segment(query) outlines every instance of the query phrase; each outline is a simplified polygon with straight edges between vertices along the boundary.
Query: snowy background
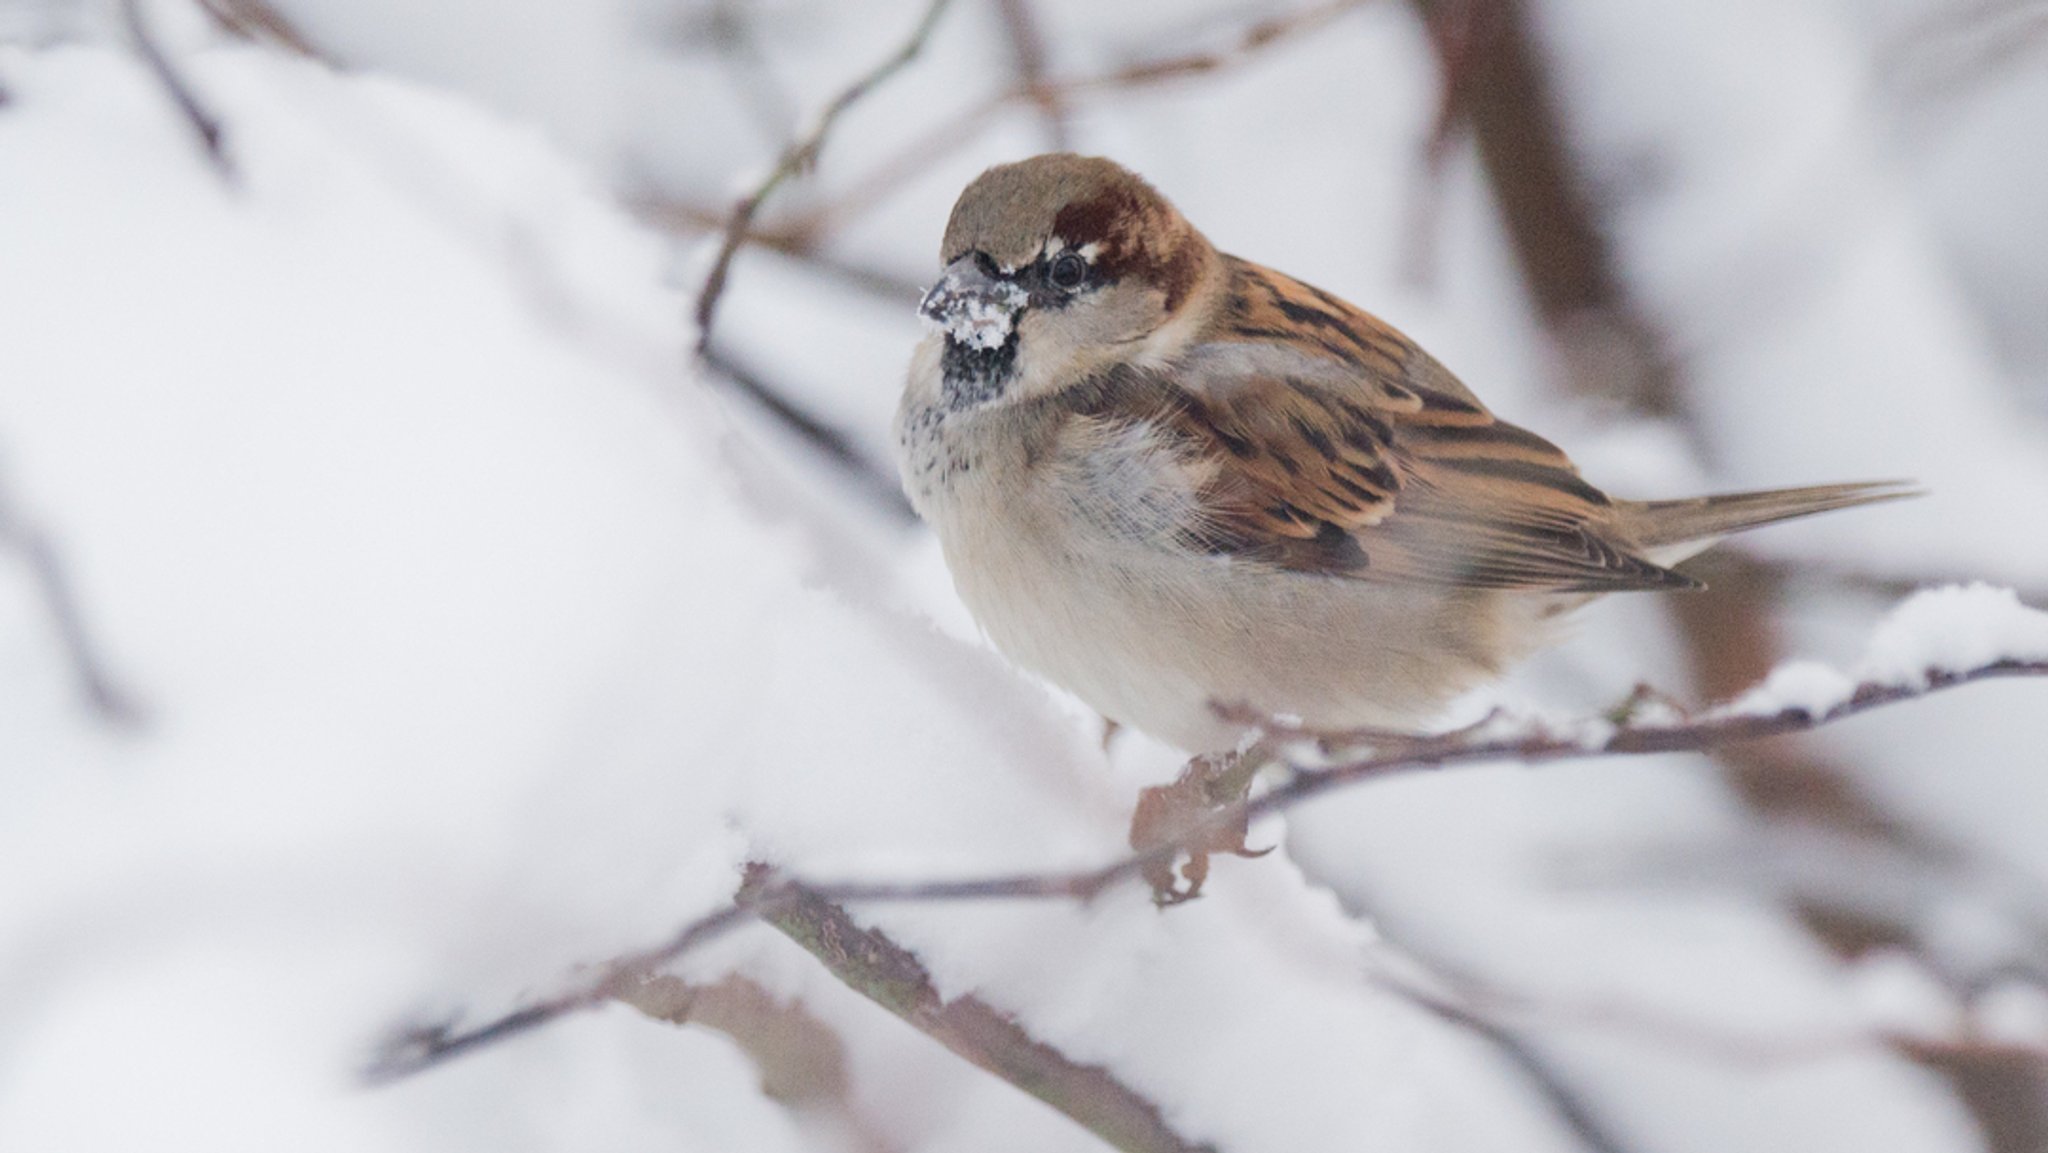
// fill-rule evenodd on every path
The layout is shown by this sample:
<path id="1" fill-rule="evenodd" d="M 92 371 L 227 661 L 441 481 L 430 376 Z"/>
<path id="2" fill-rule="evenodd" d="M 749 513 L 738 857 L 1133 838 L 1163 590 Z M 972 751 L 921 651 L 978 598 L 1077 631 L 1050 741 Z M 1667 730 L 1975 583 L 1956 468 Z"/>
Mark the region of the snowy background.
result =
<path id="1" fill-rule="evenodd" d="M 1112 156 L 1147 175 L 1219 244 L 1360 302 L 1416 335 L 1505 415 L 1558 439 L 1599 485 L 1636 498 L 1754 485 L 1911 476 L 1931 497 L 1762 532 L 1702 569 L 1715 593 L 1595 605 L 1571 640 L 1476 700 L 1592 716 L 1645 680 L 1688 702 L 1729 695 L 1793 657 L 1855 668 L 1880 620 L 1917 585 L 1978 580 L 2018 591 L 1945 594 L 1892 618 L 1872 661 L 2046 650 L 2048 515 L 2048 12 L 2025 0 L 1725 0 L 1721 3 L 954 0 L 921 56 L 838 121 L 813 172 L 776 192 L 736 264 L 702 365 L 690 316 L 724 216 L 829 99 L 905 41 L 923 0 L 161 0 L 136 7 L 159 73 L 122 4 L 0 0 L 0 1149 L 1094 1151 L 1102 1141 L 852 992 L 786 937 L 757 924 L 688 955 L 672 971 L 700 996 L 687 1026 L 615 1002 L 376 1089 L 358 1076 L 381 1039 L 410 1022 L 487 1020 L 727 903 L 750 860 L 818 881 L 927 880 L 1090 867 L 1118 857 L 1137 790 L 1173 778 L 1175 753 L 1099 722 L 986 651 L 888 480 L 887 431 L 946 209 L 983 166 L 1059 146 Z M 944 997 L 972 994 L 1146 1098 L 1188 1143 L 1223 1150 L 2039 1150 L 2048 1146 L 2048 684 L 1983 683 L 1749 751 L 1423 774 L 1351 790 L 1254 827 L 1271 857 L 1219 862 L 1203 900 L 1161 914 L 1128 882 L 1090 902 L 923 903 L 854 910 L 919 955 Z M 1559 310 L 1516 254 L 1517 201 L 1482 157 L 1483 119 L 1439 117 L 1447 86 L 1512 41 L 1536 59 L 1612 273 L 1612 309 Z M 173 86 L 223 129 L 211 159 Z M 1793 671 L 1773 683 L 1781 697 L 1825 690 L 1825 677 Z M 1157 77 L 1135 66 L 1187 57 L 1217 66 Z M 1117 78 L 1015 98 L 1031 79 Z"/>

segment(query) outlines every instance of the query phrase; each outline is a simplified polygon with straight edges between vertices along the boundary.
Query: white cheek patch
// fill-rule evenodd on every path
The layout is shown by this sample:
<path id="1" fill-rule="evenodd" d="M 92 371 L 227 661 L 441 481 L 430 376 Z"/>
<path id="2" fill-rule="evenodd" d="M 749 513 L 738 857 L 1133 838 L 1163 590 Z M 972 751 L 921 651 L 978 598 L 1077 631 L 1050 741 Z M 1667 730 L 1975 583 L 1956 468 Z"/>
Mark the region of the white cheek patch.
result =
<path id="1" fill-rule="evenodd" d="M 1003 345 L 1013 330 L 1016 315 L 1029 300 L 1028 292 L 1013 283 L 1004 281 L 986 282 L 968 288 L 955 276 L 949 275 L 942 278 L 927 294 L 918 312 L 929 326 L 944 333 L 957 343 L 974 348 L 992 350 Z"/>

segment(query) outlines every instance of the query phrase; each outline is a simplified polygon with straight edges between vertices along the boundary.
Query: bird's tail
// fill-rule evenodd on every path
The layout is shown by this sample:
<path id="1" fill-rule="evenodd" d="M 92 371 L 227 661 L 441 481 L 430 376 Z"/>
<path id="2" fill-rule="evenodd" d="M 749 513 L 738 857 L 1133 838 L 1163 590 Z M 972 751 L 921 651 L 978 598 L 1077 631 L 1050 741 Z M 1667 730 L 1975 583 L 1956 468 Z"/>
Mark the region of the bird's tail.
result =
<path id="1" fill-rule="evenodd" d="M 1627 515 L 1628 530 L 1641 550 L 1661 564 L 1672 564 L 1704 549 L 1724 536 L 1764 525 L 1809 515 L 1922 495 L 1922 490 L 1907 480 L 1834 484 L 1716 495 L 1690 499 L 1631 503 Z"/>

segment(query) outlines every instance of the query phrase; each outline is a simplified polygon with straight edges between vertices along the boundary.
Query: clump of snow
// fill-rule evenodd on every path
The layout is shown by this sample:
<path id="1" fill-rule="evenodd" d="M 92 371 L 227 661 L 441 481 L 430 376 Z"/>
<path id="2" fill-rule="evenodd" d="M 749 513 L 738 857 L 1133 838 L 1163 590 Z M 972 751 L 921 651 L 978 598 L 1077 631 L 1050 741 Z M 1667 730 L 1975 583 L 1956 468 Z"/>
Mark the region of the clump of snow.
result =
<path id="1" fill-rule="evenodd" d="M 1910 688 L 1925 687 L 1934 675 L 1960 672 L 2003 661 L 2048 662 L 2048 612 L 2024 605 L 2013 590 L 1976 584 L 1921 590 L 1899 603 L 1871 633 L 1864 656 L 1847 672 L 1807 660 L 1780 665 L 1761 683 L 1727 706 L 1725 713 L 1759 715 L 1795 709 L 1818 717 L 1847 702 L 1860 684 Z"/>
<path id="2" fill-rule="evenodd" d="M 1857 677 L 1886 684 L 1921 685 L 1931 670 L 1958 671 L 2002 661 L 2048 661 L 2048 612 L 2022 604 L 2015 590 L 1980 584 L 1927 589 L 1914 594 L 1889 613 L 1872 633 L 1865 656 L 1856 669 Z"/>
<path id="3" fill-rule="evenodd" d="M 919 308 L 919 314 L 933 331 L 944 333 L 957 342 L 976 349 L 991 350 L 1001 347 L 1009 338 L 1018 312 L 1028 300 L 1028 294 L 1014 282 L 1002 280 L 969 285 L 956 273 L 947 273 L 926 295 Z"/>
<path id="4" fill-rule="evenodd" d="M 1846 701 L 1855 690 L 1856 678 L 1825 664 L 1802 660 L 1785 663 L 1773 669 L 1762 682 L 1744 693 L 1725 710 L 1730 713 L 1763 715 L 1788 710 L 1797 710 L 1812 716 L 1821 716 Z"/>

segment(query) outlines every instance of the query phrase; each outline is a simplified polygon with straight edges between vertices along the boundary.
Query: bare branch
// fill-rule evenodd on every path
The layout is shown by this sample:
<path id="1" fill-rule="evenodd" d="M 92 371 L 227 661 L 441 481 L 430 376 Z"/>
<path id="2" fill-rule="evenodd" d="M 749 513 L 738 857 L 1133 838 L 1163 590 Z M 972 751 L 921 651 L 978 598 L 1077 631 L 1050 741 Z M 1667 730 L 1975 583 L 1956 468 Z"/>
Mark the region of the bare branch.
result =
<path id="1" fill-rule="evenodd" d="M 1987 1035 L 1981 1023 L 1966 1019 L 1951 1036 L 1909 1032 L 1875 1023 L 1840 1027 L 1802 1036 L 1749 1035 L 1705 1019 L 1692 1019 L 1641 1006 L 1593 1001 L 1567 1002 L 1554 995 L 1511 991 L 1464 975 L 1450 976 L 1437 969 L 1431 975 L 1448 987 L 1428 989 L 1415 981 L 1376 974 L 1374 983 L 1441 1016 L 1491 1034 L 1495 1030 L 1589 1031 L 1640 1039 L 1737 1066 L 1773 1065 L 1824 1060 L 1884 1045 L 1923 1054 L 1947 1054 L 2015 1058 L 2048 1064 L 2048 1040 Z"/>
<path id="2" fill-rule="evenodd" d="M 1063 108 L 1078 98 L 1146 88 L 1173 81 L 1217 74 L 1250 62 L 1266 50 L 1319 31 L 1339 17 L 1376 0 L 1334 0 L 1251 24 L 1229 46 L 1141 61 L 1094 75 L 1011 86 L 941 122 L 852 184 L 830 204 L 819 207 L 786 227 L 790 234 L 808 238 L 824 235 L 883 201 L 938 160 L 976 139 L 1001 112 L 1016 104 L 1057 100 Z"/>
<path id="3" fill-rule="evenodd" d="M 762 913 L 763 919 L 813 954 L 842 982 L 900 1017 L 969 1062 L 1032 1094 L 1094 1133 L 1113 1148 L 1131 1153 L 1193 1153 L 1214 1148 L 1189 1142 L 1167 1126 L 1158 1107 L 1099 1066 L 1081 1065 L 1031 1036 L 1013 1020 L 972 994 L 948 1001 L 941 998 L 919 960 L 878 930 L 860 927 L 841 905 L 800 884 L 784 883 L 793 896 Z M 749 882 L 766 882 L 766 870 L 760 870 Z"/>
<path id="4" fill-rule="evenodd" d="M 138 727 L 144 721 L 144 712 L 134 696 L 118 682 L 91 636 L 78 598 L 57 550 L 47 534 L 23 516 L 4 490 L 0 490 L 0 549 L 10 549 L 19 555 L 36 587 L 66 655 L 80 693 L 91 713 L 102 722 L 122 729 Z"/>
<path id="5" fill-rule="evenodd" d="M 734 208 L 726 226 L 723 240 L 699 295 L 695 311 L 700 354 L 708 345 L 712 324 L 729 276 L 731 264 L 766 199 L 782 184 L 814 164 L 818 154 L 840 115 L 908 64 L 921 52 L 951 0 L 932 0 L 908 39 L 879 65 L 856 80 L 823 108 L 811 130 L 784 152 L 777 164 Z"/>
<path id="6" fill-rule="evenodd" d="M 768 411 L 781 425 L 802 439 L 850 478 L 869 502 L 896 520 L 909 523 L 917 518 L 891 471 L 872 460 L 849 435 L 823 421 L 724 349 L 714 345 L 703 350 L 704 367 L 735 390 Z"/>
<path id="7" fill-rule="evenodd" d="M 1860 683 L 1840 704 L 1819 713 L 1796 706 L 1765 712 L 1712 711 L 1672 723 L 1588 722 L 1567 733 L 1541 720 L 1497 721 L 1447 734 L 1392 738 L 1384 732 L 1319 733 L 1273 724 L 1273 738 L 1336 748 L 1379 745 L 1363 754 L 1315 769 L 1292 768 L 1293 779 L 1256 799 L 1225 807 L 1177 839 L 1092 870 L 1004 875 L 948 881 L 816 883 L 754 878 L 732 905 L 691 923 L 662 945 L 614 960 L 581 985 L 465 1032 L 449 1023 L 408 1028 L 383 1047 L 366 1074 L 373 1082 L 395 1079 L 597 1003 L 656 972 L 689 951 L 757 917 L 769 919 L 797 902 L 812 899 L 841 903 L 1067 899 L 1087 901 L 1113 883 L 1141 875 L 1147 867 L 1167 862 L 1219 830 L 1250 818 L 1283 810 L 1330 791 L 1368 781 L 1468 764 L 1514 760 L 1530 765 L 1560 760 L 1675 752 L 1704 752 L 1727 744 L 1813 730 L 1855 715 L 1977 681 L 2001 677 L 2048 676 L 2048 661 L 2001 660 L 1961 670 L 1929 669 L 1921 684 Z"/>
<path id="8" fill-rule="evenodd" d="M 363 1072 L 364 1081 L 373 1085 L 398 1080 L 472 1051 L 521 1034 L 575 1011 L 594 1007 L 610 999 L 625 997 L 668 963 L 690 951 L 752 921 L 769 904 L 787 895 L 768 889 L 740 898 L 722 909 L 690 923 L 663 944 L 638 953 L 623 955 L 599 967 L 597 975 L 552 997 L 536 1001 L 477 1028 L 458 1032 L 451 1022 L 421 1023 L 400 1028 L 380 1045 Z"/>
<path id="9" fill-rule="evenodd" d="M 1591 1103 L 1565 1081 L 1556 1068 L 1525 1038 L 1497 1022 L 1468 1011 L 1450 1000 L 1423 998 L 1406 989 L 1396 991 L 1445 1022 L 1481 1037 L 1527 1078 L 1532 1088 L 1549 1104 L 1561 1123 L 1592 1153 L 1625 1153 L 1626 1147 L 1596 1115 Z"/>
<path id="10" fill-rule="evenodd" d="M 225 130 L 219 118 L 203 104 L 164 51 L 141 11 L 141 0 L 122 0 L 121 6 L 126 27 L 140 56 L 195 134 L 209 163 L 224 182 L 232 186 L 238 183 L 239 173 L 226 149 Z"/>
<path id="11" fill-rule="evenodd" d="M 825 276 L 875 297 L 902 304 L 907 312 L 924 293 L 926 286 L 912 279 L 869 266 L 850 262 L 819 251 L 811 235 L 786 229 L 751 228 L 744 236 L 744 243 L 772 251 L 801 262 Z M 728 219 L 725 213 L 683 200 L 659 195 L 641 195 L 628 203 L 641 221 L 670 232 L 692 234 L 724 230 Z"/>
<path id="12" fill-rule="evenodd" d="M 294 54 L 334 66 L 339 64 L 330 54 L 315 44 L 288 18 L 267 0 L 198 0 L 199 5 L 225 31 L 250 41 L 282 48 Z"/>

